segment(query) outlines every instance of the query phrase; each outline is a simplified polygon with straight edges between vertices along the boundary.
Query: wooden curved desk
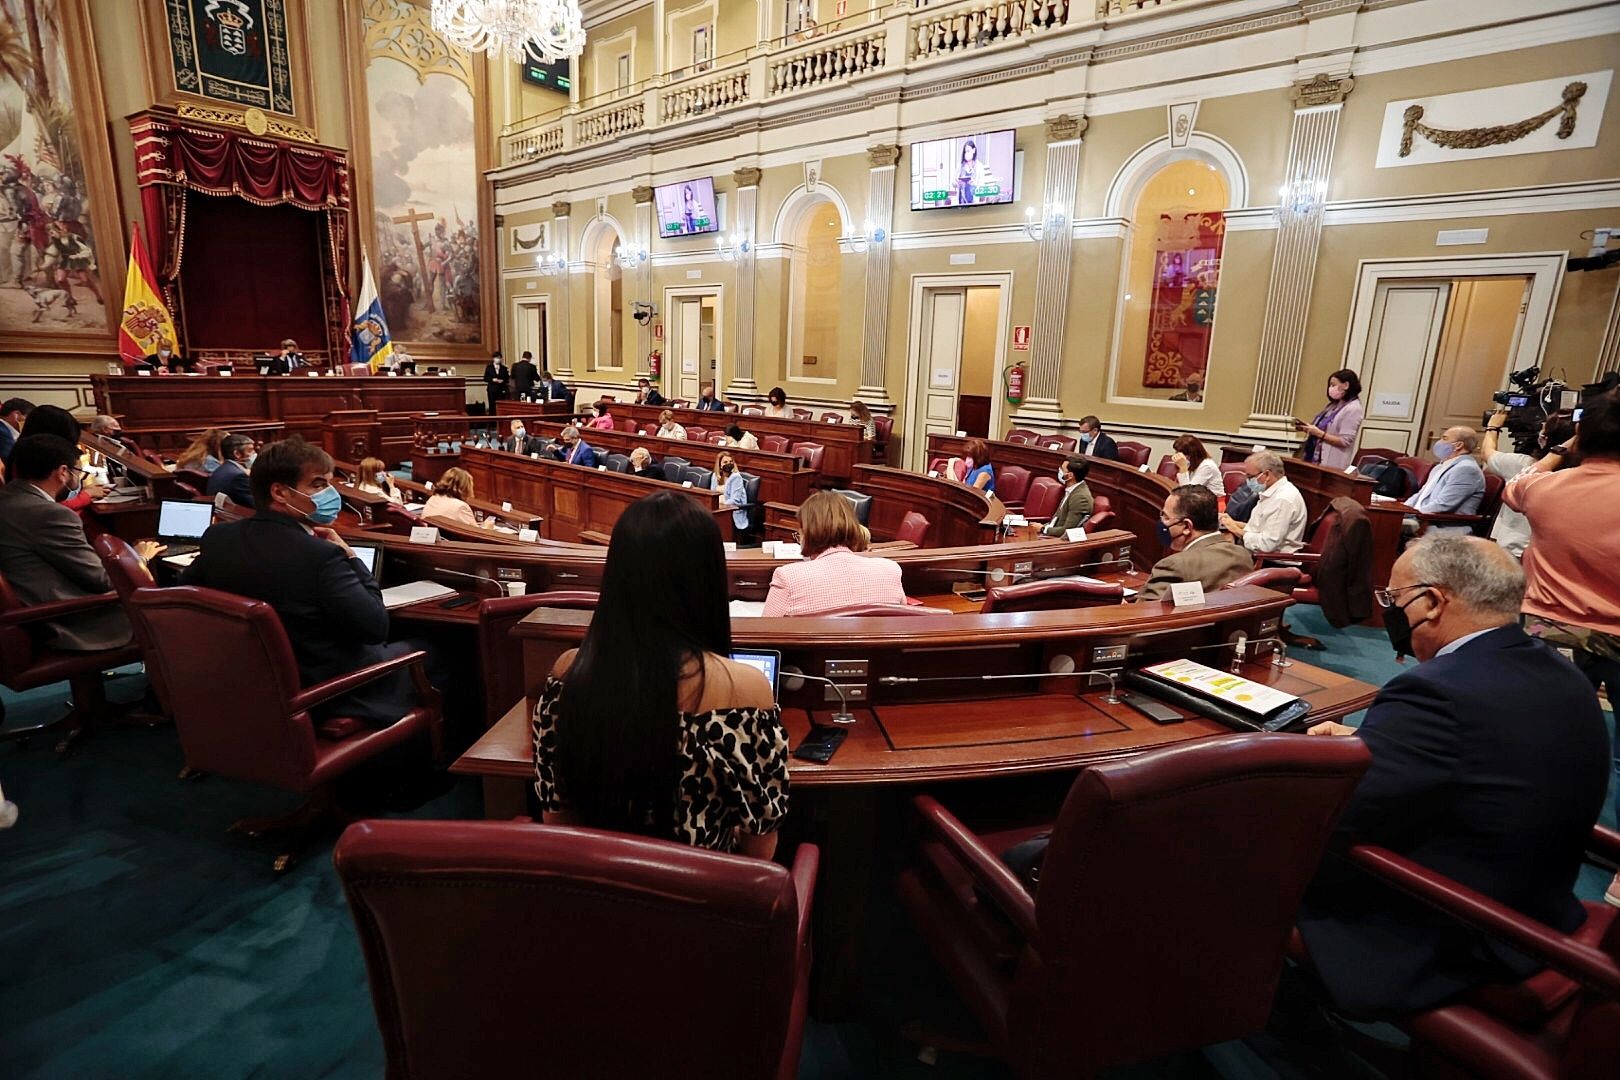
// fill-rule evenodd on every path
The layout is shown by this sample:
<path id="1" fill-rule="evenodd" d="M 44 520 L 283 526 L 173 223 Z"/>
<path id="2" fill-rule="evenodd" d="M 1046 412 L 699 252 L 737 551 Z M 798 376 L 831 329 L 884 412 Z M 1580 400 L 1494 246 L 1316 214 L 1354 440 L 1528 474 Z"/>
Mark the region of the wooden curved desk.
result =
<path id="1" fill-rule="evenodd" d="M 1176 485 L 1160 475 L 1107 459 L 1087 458 L 1090 466 L 1086 482 L 1094 495 L 1107 496 L 1116 515 L 1116 525 L 1133 533 L 1139 539 L 1135 553 L 1141 565 L 1148 566 L 1167 554 L 1158 536 L 1159 519 L 1165 498 Z M 1028 469 L 1034 477 L 1055 475 L 1058 467 L 1071 452 L 998 440 L 990 440 L 991 458 L 996 467 L 1015 465 Z M 963 456 L 968 439 L 932 433 L 927 442 L 929 458 Z"/>
<path id="2" fill-rule="evenodd" d="M 824 451 L 820 472 L 827 481 L 837 484 L 848 483 L 855 465 L 870 463 L 873 459 L 873 443 L 865 438 L 863 428 L 856 424 L 797 420 L 741 414 L 729 411 L 705 411 L 672 407 L 677 422 L 684 427 L 696 427 L 706 430 L 724 429 L 728 424 L 737 423 L 757 436 L 778 435 L 789 439 L 790 445 L 805 442 L 823 445 Z M 656 426 L 663 407 L 610 402 L 609 411 L 616 419 L 625 418 L 637 425 L 650 423 Z"/>

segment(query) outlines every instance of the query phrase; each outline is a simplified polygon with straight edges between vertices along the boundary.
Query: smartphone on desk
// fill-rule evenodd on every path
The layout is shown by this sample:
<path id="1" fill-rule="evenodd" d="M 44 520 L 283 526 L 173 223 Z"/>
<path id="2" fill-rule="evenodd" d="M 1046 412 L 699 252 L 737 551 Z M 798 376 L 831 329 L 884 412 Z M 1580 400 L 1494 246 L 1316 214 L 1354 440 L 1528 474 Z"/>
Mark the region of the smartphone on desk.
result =
<path id="1" fill-rule="evenodd" d="M 792 751 L 793 758 L 820 764 L 827 763 L 847 736 L 847 731 L 842 728 L 820 725 L 814 725 L 801 744 Z"/>

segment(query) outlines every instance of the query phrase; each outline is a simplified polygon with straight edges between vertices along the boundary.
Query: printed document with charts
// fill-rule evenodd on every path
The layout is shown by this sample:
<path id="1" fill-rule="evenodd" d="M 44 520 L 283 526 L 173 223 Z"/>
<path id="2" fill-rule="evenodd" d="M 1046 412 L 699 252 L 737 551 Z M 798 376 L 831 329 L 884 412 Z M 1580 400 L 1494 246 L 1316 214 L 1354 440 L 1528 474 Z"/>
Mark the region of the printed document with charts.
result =
<path id="1" fill-rule="evenodd" d="M 1182 684 L 1192 690 L 1258 715 L 1264 715 L 1298 700 L 1293 696 L 1262 685 L 1247 679 L 1188 660 L 1182 659 L 1145 667 L 1144 670 L 1167 680 Z"/>

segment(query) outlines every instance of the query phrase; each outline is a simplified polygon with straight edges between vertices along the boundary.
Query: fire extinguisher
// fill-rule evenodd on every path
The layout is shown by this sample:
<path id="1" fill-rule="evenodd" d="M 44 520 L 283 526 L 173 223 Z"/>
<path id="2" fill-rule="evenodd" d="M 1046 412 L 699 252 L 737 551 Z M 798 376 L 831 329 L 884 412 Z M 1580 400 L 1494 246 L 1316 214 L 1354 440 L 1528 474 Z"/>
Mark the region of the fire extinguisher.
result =
<path id="1" fill-rule="evenodd" d="M 1026 374 L 1023 363 L 1019 362 L 1004 370 L 1004 378 L 1006 385 L 1006 399 L 1009 404 L 1016 405 L 1021 404 L 1024 397 Z"/>
<path id="2" fill-rule="evenodd" d="M 651 376 L 656 377 L 660 376 L 661 372 L 661 350 L 655 349 L 649 353 L 648 362 L 648 369 Z"/>

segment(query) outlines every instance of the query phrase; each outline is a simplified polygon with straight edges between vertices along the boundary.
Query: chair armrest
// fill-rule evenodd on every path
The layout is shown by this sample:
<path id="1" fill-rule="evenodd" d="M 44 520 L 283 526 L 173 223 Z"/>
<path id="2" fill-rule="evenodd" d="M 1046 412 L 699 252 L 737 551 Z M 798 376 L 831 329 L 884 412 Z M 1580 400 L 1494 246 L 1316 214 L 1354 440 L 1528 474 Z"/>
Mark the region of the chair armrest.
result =
<path id="1" fill-rule="evenodd" d="M 983 845 L 978 838 L 933 797 L 922 795 L 914 798 L 913 807 L 925 827 L 951 850 L 1012 922 L 1019 933 L 1027 939 L 1034 936 L 1036 927 L 1034 899 L 1009 867 Z"/>
<path id="2" fill-rule="evenodd" d="M 1440 525 L 1456 524 L 1461 525 L 1472 525 L 1484 521 L 1486 516 L 1478 514 L 1446 513 L 1434 512 L 1413 512 L 1410 516 L 1414 517 L 1421 523 L 1427 525 L 1435 524 Z"/>
<path id="3" fill-rule="evenodd" d="M 1302 551 L 1293 553 L 1287 553 L 1278 551 L 1252 552 L 1252 556 L 1256 564 L 1274 562 L 1298 564 L 1305 567 L 1313 567 L 1320 562 L 1321 557 L 1320 553 Z"/>
<path id="4" fill-rule="evenodd" d="M 306 711 L 409 665 L 421 665 L 427 655 L 424 650 L 416 650 L 357 670 L 303 689 L 290 700 L 289 705 L 294 713 Z"/>
<path id="5" fill-rule="evenodd" d="M 1396 853 L 1376 845 L 1355 844 L 1345 853 L 1355 865 L 1444 913 L 1499 940 L 1611 998 L 1620 1000 L 1620 964 L 1600 949 L 1580 943 L 1484 895 Z"/>
<path id="6" fill-rule="evenodd" d="M 796 850 L 790 871 L 798 901 L 797 939 L 801 946 L 809 942 L 810 922 L 813 907 L 813 896 L 819 868 L 819 850 L 814 844 L 801 843 Z"/>
<path id="7" fill-rule="evenodd" d="M 1601 859 L 1620 868 L 1620 832 L 1600 825 L 1594 825 L 1592 835 L 1588 843 L 1589 862 L 1593 859 Z"/>
<path id="8" fill-rule="evenodd" d="M 27 606 L 0 614 L 0 627 L 17 626 L 71 615 L 119 603 L 116 591 L 99 594 Z"/>

